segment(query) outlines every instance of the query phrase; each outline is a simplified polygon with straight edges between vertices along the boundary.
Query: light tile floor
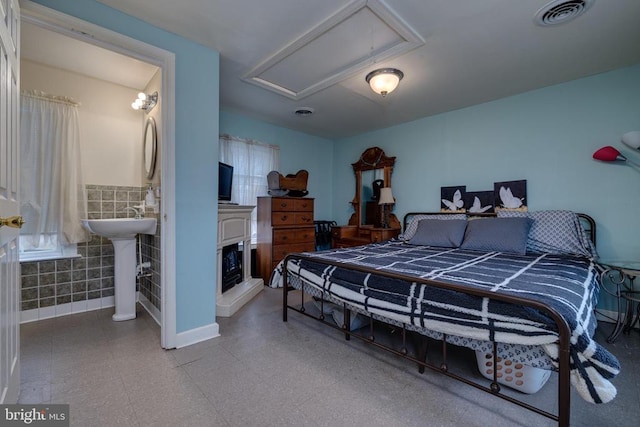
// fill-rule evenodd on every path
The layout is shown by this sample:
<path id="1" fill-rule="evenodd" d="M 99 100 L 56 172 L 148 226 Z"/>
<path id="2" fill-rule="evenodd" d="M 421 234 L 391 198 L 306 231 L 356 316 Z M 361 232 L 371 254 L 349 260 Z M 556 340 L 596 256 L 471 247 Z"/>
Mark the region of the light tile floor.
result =
<path id="1" fill-rule="evenodd" d="M 347 343 L 340 333 L 290 312 L 287 324 L 281 318 L 281 290 L 266 289 L 232 318 L 219 318 L 221 337 L 177 350 L 161 350 L 159 326 L 140 308 L 137 319 L 125 322 L 111 322 L 112 310 L 102 310 L 25 324 L 21 327 L 22 350 L 22 403 L 70 403 L 72 426 L 452 426 L 534 426 L 554 425 L 549 420 L 431 372 L 420 375 L 413 364 L 356 340 Z M 636 426 L 640 417 L 640 332 L 621 336 L 615 344 L 607 345 L 604 338 L 612 325 L 602 324 L 597 340 L 605 345 L 621 360 L 622 372 L 614 381 L 619 395 L 613 402 L 603 405 L 588 404 L 573 392 L 572 398 L 572 426 Z M 453 353 L 454 365 L 469 375 L 479 377 L 473 353 L 464 349 Z M 556 381 L 552 378 L 541 391 L 529 397 L 532 402 L 554 401 Z"/>

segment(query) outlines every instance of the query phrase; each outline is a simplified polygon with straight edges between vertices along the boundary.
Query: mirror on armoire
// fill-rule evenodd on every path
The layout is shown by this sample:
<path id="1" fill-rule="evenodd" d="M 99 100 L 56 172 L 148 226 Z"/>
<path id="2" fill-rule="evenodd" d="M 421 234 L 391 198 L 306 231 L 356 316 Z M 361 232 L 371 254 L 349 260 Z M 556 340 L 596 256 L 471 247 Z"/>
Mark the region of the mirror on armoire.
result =
<path id="1" fill-rule="evenodd" d="M 352 202 L 354 213 L 349 221 L 349 225 L 365 226 L 377 228 L 399 228 L 400 224 L 394 214 L 389 212 L 385 222 L 384 206 L 380 204 L 380 199 L 383 188 L 391 188 L 391 176 L 395 162 L 395 157 L 388 157 L 380 147 L 372 147 L 365 150 L 361 155 L 358 161 L 352 164 L 356 180 L 355 196 Z M 390 209 L 392 205 L 385 208 Z"/>
<path id="2" fill-rule="evenodd" d="M 360 223 L 362 225 L 371 225 L 375 227 L 382 227 L 382 218 L 380 214 L 379 200 L 381 188 L 385 187 L 384 182 L 384 174 L 383 169 L 362 171 L 362 186 L 361 215 L 362 215 Z"/>

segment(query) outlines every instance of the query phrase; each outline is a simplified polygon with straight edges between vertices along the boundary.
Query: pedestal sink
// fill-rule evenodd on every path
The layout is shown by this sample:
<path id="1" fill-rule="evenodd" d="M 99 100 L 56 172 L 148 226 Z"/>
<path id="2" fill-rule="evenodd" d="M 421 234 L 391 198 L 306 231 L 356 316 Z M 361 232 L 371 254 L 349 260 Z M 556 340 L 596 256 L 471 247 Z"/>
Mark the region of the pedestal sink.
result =
<path id="1" fill-rule="evenodd" d="M 114 247 L 115 291 L 115 314 L 111 317 L 115 321 L 122 321 L 136 318 L 135 300 L 136 268 L 136 234 L 155 234 L 156 228 L 156 218 L 143 218 L 139 219 L 129 218 L 117 218 L 115 219 L 92 219 L 82 220 L 83 226 L 91 232 L 111 240 Z"/>

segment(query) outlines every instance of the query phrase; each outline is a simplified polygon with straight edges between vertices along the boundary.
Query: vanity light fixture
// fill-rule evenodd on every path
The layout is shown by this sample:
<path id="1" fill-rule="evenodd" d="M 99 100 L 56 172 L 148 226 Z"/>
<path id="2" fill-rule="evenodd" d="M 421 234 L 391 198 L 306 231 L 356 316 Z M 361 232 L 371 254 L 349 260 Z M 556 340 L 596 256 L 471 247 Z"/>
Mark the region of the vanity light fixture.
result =
<path id="1" fill-rule="evenodd" d="M 371 71 L 365 78 L 373 91 L 385 97 L 389 93 L 396 89 L 400 81 L 404 76 L 403 72 L 394 68 L 384 68 Z"/>
<path id="2" fill-rule="evenodd" d="M 133 109 L 137 110 L 141 109 L 148 113 L 156 106 L 158 98 L 158 91 L 148 95 L 143 92 L 139 93 L 137 98 L 131 105 Z"/>

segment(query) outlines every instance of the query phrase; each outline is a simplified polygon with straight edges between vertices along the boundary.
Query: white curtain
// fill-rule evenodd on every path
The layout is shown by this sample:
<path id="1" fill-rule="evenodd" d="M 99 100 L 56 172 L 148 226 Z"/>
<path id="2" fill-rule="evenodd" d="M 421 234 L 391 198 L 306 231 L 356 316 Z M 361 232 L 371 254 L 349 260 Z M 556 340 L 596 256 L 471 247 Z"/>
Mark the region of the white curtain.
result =
<path id="1" fill-rule="evenodd" d="M 30 248 L 37 248 L 42 244 L 47 245 L 55 238 L 59 244 L 72 244 L 89 240 L 89 234 L 82 226 L 80 219 L 87 218 L 86 188 L 82 179 L 78 114 L 78 105 L 71 100 L 63 97 L 56 97 L 35 91 L 27 92 L 23 91 L 21 95 L 20 178 L 21 212 L 26 222 L 21 232 Z"/>
<path id="2" fill-rule="evenodd" d="M 270 171 L 279 170 L 279 147 L 248 139 L 242 139 L 224 134 L 220 136 L 219 151 L 219 157 L 221 162 L 232 165 L 234 169 L 232 191 L 232 201 L 242 205 L 257 205 L 257 196 L 264 196 L 268 195 L 267 175 Z M 257 208 L 252 211 L 252 240 L 255 240 L 256 230 Z"/>

